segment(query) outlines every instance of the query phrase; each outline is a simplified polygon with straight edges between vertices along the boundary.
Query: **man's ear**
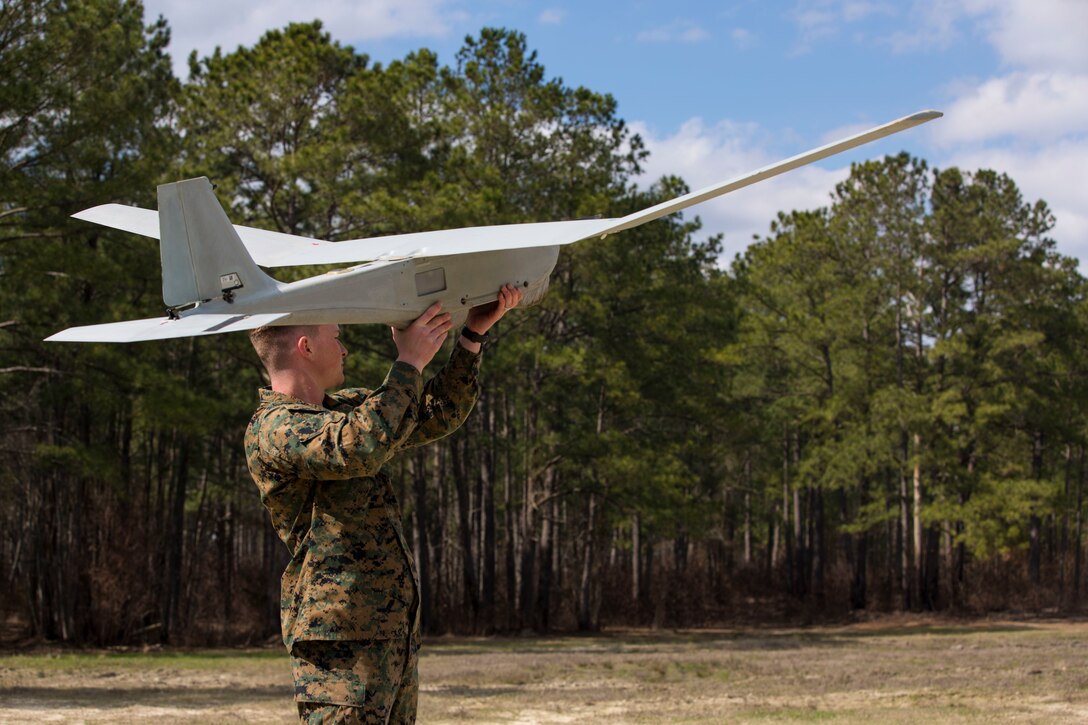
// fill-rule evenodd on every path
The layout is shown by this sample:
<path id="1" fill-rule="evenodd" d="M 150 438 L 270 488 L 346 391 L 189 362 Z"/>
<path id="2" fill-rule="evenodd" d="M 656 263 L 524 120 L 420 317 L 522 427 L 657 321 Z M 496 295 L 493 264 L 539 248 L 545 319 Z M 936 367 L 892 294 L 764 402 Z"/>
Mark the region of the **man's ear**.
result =
<path id="1" fill-rule="evenodd" d="M 312 356 L 312 349 L 310 337 L 306 335 L 301 335 L 296 339 L 295 346 L 295 352 L 304 359 L 310 359 Z"/>

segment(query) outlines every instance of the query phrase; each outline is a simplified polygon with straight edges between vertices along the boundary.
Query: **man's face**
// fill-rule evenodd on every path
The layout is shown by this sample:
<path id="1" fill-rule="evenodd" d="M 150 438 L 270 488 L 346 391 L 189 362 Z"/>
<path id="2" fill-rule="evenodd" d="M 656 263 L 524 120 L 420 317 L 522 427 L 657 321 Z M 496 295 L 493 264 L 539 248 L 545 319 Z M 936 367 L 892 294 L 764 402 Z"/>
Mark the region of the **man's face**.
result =
<path id="1" fill-rule="evenodd" d="M 312 355 L 312 363 L 315 369 L 315 376 L 325 390 L 341 385 L 344 381 L 343 360 L 348 352 L 339 339 L 339 325 L 317 325 L 317 333 L 308 339 Z"/>

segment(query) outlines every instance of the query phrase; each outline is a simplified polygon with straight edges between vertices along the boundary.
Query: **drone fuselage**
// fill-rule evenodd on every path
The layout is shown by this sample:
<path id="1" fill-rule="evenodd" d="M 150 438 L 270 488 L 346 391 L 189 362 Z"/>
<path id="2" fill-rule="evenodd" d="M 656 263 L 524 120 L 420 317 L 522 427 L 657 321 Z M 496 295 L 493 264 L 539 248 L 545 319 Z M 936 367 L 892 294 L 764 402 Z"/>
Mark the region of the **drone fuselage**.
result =
<path id="1" fill-rule="evenodd" d="M 550 274 L 558 259 L 559 246 L 552 246 L 366 263 L 332 271 L 291 283 L 278 283 L 247 296 L 243 287 L 180 312 L 182 318 L 193 315 L 216 314 L 236 316 L 274 312 L 288 314 L 276 324 L 332 324 L 380 323 L 401 327 L 408 325 L 435 302 L 440 302 L 443 311 L 451 314 L 456 325 L 463 321 L 471 307 L 494 301 L 501 287 L 509 282 L 523 289 L 522 306 L 539 302 L 547 292 Z"/>

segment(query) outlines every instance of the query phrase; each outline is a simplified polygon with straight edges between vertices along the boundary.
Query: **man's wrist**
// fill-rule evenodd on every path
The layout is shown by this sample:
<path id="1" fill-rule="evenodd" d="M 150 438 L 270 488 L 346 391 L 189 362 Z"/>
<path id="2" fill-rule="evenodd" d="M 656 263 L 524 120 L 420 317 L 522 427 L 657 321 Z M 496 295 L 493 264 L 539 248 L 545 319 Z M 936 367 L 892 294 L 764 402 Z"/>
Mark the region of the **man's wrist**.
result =
<path id="1" fill-rule="evenodd" d="M 474 343 L 481 344 L 485 343 L 489 338 L 489 331 L 487 330 L 481 332 L 472 328 L 468 323 L 461 329 L 461 335 L 467 340 Z"/>
<path id="2" fill-rule="evenodd" d="M 457 345 L 473 355 L 478 355 L 482 350 L 483 346 L 479 343 L 472 342 L 462 334 L 458 339 Z"/>
<path id="3" fill-rule="evenodd" d="M 421 365 L 416 361 L 403 357 L 398 357 L 395 361 L 395 363 L 399 363 L 410 366 L 418 373 L 422 374 L 425 364 Z"/>

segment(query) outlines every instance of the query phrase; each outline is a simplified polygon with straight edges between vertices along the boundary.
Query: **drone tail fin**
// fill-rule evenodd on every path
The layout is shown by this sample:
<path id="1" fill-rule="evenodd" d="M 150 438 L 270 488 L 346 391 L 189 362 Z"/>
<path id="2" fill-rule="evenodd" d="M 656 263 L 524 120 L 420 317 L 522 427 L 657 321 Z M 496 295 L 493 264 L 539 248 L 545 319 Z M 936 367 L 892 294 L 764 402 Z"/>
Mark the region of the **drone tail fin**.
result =
<path id="1" fill-rule="evenodd" d="M 212 190 L 212 186 L 206 176 L 158 186 L 160 249 L 163 277 L 163 300 L 171 308 L 221 297 L 230 302 L 236 297 L 251 297 L 278 288 L 278 283 L 259 268 L 245 248 L 238 234 Z"/>

